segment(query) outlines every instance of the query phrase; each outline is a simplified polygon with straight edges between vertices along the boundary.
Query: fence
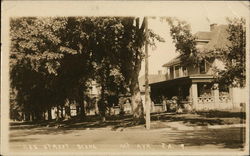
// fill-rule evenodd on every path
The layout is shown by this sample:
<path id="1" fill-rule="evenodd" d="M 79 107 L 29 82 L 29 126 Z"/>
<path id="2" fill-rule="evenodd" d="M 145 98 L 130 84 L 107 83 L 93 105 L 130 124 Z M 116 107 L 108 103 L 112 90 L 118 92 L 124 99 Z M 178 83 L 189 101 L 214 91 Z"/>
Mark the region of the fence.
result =
<path id="1" fill-rule="evenodd" d="M 235 108 L 233 106 L 232 100 L 229 95 L 222 95 L 224 96 L 219 96 L 217 100 L 216 100 L 214 96 L 210 96 L 198 97 L 197 101 L 197 105 L 195 107 L 196 110 L 216 110 L 220 109 L 218 110 L 227 109 L 231 109 Z"/>

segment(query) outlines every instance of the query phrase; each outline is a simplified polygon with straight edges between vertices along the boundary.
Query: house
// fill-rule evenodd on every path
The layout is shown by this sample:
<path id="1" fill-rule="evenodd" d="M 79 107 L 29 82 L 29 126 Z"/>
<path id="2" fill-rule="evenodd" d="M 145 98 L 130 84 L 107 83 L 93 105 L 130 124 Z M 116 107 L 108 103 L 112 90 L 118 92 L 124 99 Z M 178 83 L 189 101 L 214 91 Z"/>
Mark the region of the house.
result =
<path id="1" fill-rule="evenodd" d="M 204 59 L 200 64 L 196 66 L 192 65 L 185 66 L 182 64 L 180 56 L 178 56 L 171 60 L 162 66 L 165 68 L 165 80 L 163 81 L 154 82 L 149 84 L 151 89 L 151 98 L 155 103 L 159 103 L 160 99 L 163 97 L 170 99 L 176 95 L 181 101 L 190 101 L 191 105 L 194 110 L 229 109 L 241 109 L 241 103 L 245 103 L 246 92 L 244 88 L 234 88 L 219 84 L 214 82 L 214 74 L 216 74 L 213 69 L 217 68 L 221 69 L 225 68 L 224 67 L 223 61 L 218 58 L 215 58 L 207 60 Z M 195 34 L 196 38 L 197 48 L 200 53 L 207 52 L 217 52 L 213 49 L 222 49 L 226 47 L 229 42 L 227 39 L 227 36 L 226 25 L 221 25 L 212 24 L 210 27 L 210 31 L 206 32 L 198 32 Z"/>
<path id="2" fill-rule="evenodd" d="M 158 74 L 149 74 L 148 77 L 149 84 L 155 83 L 158 82 L 165 81 L 166 79 L 166 75 L 160 70 L 159 69 Z M 144 75 L 140 77 L 139 78 L 139 86 L 142 100 L 144 109 L 145 107 L 145 75 Z M 153 104 L 150 98 L 151 108 L 151 112 L 159 112 L 163 111 L 163 108 L 161 104 L 157 104 L 151 105 Z M 149 93 L 151 92 L 149 86 Z M 143 110 L 146 111 L 146 109 Z"/>

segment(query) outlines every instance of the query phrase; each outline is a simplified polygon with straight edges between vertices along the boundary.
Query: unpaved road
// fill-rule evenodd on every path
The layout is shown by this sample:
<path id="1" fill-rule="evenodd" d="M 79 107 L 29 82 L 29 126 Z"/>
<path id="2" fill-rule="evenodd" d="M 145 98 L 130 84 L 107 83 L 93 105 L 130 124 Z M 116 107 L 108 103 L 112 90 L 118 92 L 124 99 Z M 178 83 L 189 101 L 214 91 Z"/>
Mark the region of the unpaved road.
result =
<path id="1" fill-rule="evenodd" d="M 164 128 L 160 128 L 149 130 L 143 129 L 142 127 L 134 128 L 122 128 L 114 130 L 110 127 L 89 129 L 68 129 L 52 127 L 28 128 L 19 128 L 10 130 L 10 151 L 15 152 L 58 152 L 117 152 L 121 153 L 134 152 L 144 152 L 148 153 L 153 152 L 184 152 L 188 151 L 195 152 L 228 152 L 238 152 L 242 150 L 244 138 L 242 137 L 245 130 L 245 126 L 233 126 L 189 127 L 180 122 L 165 123 L 169 125 Z M 156 122 L 151 124 L 157 124 Z"/>

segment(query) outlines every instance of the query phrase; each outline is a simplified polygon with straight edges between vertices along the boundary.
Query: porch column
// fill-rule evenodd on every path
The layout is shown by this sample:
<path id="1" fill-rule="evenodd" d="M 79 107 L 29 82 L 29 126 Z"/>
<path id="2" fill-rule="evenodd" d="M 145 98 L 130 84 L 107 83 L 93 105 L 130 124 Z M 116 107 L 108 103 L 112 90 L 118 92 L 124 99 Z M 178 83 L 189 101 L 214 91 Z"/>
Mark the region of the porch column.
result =
<path id="1" fill-rule="evenodd" d="M 198 90 L 197 83 L 192 83 L 191 87 L 190 90 L 191 88 L 191 93 L 190 93 L 193 105 L 193 108 L 196 109 L 198 104 Z"/>
<path id="2" fill-rule="evenodd" d="M 174 65 L 173 67 L 173 78 L 175 79 L 176 78 L 175 67 Z"/>
<path id="3" fill-rule="evenodd" d="M 213 86 L 213 92 L 214 98 L 215 108 L 219 108 L 220 107 L 219 102 L 219 87 L 218 83 L 215 83 Z"/>
<path id="4" fill-rule="evenodd" d="M 180 66 L 179 71 L 179 77 L 183 77 L 183 70 L 182 66 Z"/>
<path id="5" fill-rule="evenodd" d="M 170 73 L 169 69 L 170 71 L 169 67 L 166 67 L 166 73 L 167 79 L 171 79 L 168 77 L 170 77 Z"/>

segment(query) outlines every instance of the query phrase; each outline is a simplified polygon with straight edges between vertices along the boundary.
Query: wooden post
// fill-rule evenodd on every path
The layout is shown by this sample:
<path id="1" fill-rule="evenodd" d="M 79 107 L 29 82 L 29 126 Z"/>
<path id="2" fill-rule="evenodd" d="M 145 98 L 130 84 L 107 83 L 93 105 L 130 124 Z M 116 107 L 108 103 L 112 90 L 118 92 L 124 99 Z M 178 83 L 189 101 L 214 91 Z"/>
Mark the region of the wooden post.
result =
<path id="1" fill-rule="evenodd" d="M 233 94 L 233 87 L 229 87 L 229 91 L 230 101 L 231 107 L 234 109 L 235 108 Z"/>
<path id="2" fill-rule="evenodd" d="M 148 74 L 148 19 L 149 18 L 145 17 L 145 30 L 146 36 L 145 51 L 145 98 L 146 114 L 146 128 L 149 129 L 150 129 L 150 111 L 149 90 Z"/>

